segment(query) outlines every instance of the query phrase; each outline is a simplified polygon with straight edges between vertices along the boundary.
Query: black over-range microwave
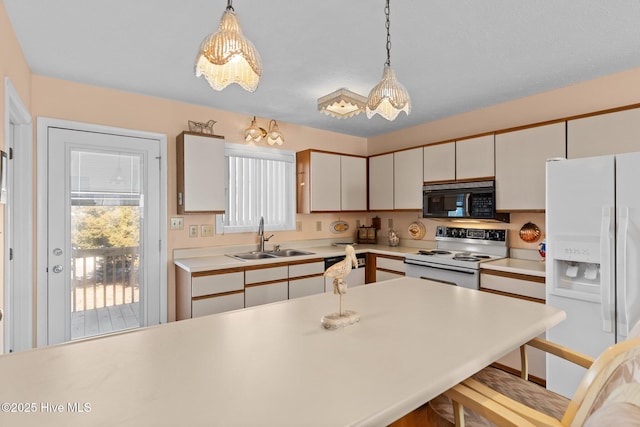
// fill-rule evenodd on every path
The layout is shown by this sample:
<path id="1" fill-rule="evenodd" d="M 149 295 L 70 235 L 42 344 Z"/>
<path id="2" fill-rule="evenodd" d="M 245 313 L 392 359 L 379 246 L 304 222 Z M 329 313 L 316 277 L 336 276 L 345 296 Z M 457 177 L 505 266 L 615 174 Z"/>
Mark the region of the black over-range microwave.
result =
<path id="1" fill-rule="evenodd" d="M 496 213 L 495 180 L 469 182 L 448 183 L 425 185 L 423 189 L 423 218 L 448 219 L 452 220 L 459 219 L 482 220 L 509 222 L 509 213 Z"/>

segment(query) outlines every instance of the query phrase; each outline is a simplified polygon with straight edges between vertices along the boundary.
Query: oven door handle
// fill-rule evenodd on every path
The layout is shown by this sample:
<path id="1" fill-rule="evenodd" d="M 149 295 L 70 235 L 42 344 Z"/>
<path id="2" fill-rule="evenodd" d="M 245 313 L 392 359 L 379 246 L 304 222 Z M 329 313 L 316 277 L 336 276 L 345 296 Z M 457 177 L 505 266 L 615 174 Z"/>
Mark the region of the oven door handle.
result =
<path id="1" fill-rule="evenodd" d="M 472 271 L 460 269 L 456 269 L 458 268 L 452 266 L 450 267 L 440 267 L 429 264 L 425 264 L 410 262 L 405 260 L 405 264 L 412 265 L 420 267 L 430 268 L 442 270 L 447 271 L 453 271 L 462 273 L 467 274 L 474 275 L 478 272 L 476 270 Z"/>
<path id="2" fill-rule="evenodd" d="M 449 285 L 458 286 L 457 284 L 453 282 L 436 279 L 435 279 L 422 276 L 419 279 L 432 281 Z"/>

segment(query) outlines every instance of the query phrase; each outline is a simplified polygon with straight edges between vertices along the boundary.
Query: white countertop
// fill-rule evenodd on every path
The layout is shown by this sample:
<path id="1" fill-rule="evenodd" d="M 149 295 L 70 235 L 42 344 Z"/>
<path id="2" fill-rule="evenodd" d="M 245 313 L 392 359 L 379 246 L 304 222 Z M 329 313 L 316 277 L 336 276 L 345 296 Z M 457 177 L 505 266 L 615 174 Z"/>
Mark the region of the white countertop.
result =
<path id="1" fill-rule="evenodd" d="M 490 261 L 481 263 L 481 269 L 487 269 L 508 272 L 519 274 L 542 277 L 545 277 L 545 261 L 538 261 L 513 258 L 505 258 L 494 261 Z"/>
<path id="2" fill-rule="evenodd" d="M 268 264 L 329 257 L 343 255 L 345 254 L 344 246 L 328 246 L 302 247 L 300 249 L 314 253 L 310 255 L 264 259 L 241 261 L 222 254 L 218 255 L 176 259 L 174 261 L 175 265 L 191 273 L 212 270 L 228 268 L 244 267 L 254 265 L 268 265 Z M 386 255 L 399 256 L 403 256 L 408 253 L 415 253 L 419 249 L 415 247 L 405 247 L 401 246 L 393 247 L 385 245 L 362 244 L 364 245 L 353 245 L 357 253 L 368 252 Z M 240 250 L 229 249 L 228 253 L 244 252 Z"/>
<path id="3" fill-rule="evenodd" d="M 143 426 L 148 425 L 301 426 L 381 426 L 395 420 L 566 318 L 564 312 L 549 306 L 412 278 L 403 278 L 350 289 L 345 298 L 345 308 L 361 312 L 361 322 L 343 329 L 331 331 L 321 328 L 320 318 L 337 310 L 338 297 L 328 293 L 157 326 L 133 332 L 0 356 L 0 402 L 35 402 L 37 413 L 0 413 L 0 425 L 88 426 L 93 425 Z M 69 413 L 67 403 L 90 404 L 90 413 Z M 63 405 L 63 413 L 47 413 L 42 410 L 43 403 Z"/>

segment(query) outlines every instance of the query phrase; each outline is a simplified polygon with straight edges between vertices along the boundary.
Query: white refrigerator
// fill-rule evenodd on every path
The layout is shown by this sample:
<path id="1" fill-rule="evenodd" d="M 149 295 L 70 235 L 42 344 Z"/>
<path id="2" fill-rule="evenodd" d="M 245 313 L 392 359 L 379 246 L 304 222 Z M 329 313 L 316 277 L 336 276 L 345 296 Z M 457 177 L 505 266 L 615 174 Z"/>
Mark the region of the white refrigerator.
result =
<path id="1" fill-rule="evenodd" d="M 547 304 L 563 309 L 567 314 L 567 319 L 547 332 L 547 339 L 595 357 L 609 346 L 625 339 L 629 330 L 640 318 L 640 152 L 617 155 L 566 160 L 548 161 L 546 181 L 546 290 Z M 572 397 L 585 373 L 584 369 L 547 354 L 547 388 L 567 397 Z"/>

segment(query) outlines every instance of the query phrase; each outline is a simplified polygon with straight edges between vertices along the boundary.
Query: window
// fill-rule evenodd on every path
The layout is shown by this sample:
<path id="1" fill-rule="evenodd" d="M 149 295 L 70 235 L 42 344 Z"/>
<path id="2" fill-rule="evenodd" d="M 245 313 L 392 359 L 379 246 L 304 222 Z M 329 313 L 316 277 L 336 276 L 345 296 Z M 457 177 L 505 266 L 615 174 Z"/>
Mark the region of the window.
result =
<path id="1" fill-rule="evenodd" d="M 257 231 L 260 217 L 264 217 L 265 230 L 294 230 L 296 209 L 295 200 L 295 152 L 291 151 L 226 143 L 225 148 L 225 155 L 227 168 L 226 213 L 217 217 L 217 229 L 219 233 L 225 233 Z"/>

